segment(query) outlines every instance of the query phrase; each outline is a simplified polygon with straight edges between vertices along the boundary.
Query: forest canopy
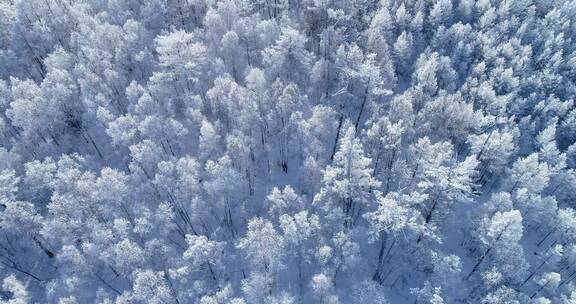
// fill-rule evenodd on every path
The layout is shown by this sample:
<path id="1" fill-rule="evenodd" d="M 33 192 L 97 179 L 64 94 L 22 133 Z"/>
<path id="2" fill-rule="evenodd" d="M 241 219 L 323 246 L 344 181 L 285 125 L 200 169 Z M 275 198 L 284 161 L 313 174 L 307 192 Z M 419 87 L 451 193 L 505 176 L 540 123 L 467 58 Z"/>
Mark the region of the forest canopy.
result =
<path id="1" fill-rule="evenodd" d="M 393 304 L 397 303 L 576 304 L 576 1 L 565 0 L 0 0 L 0 303 L 203 304 Z"/>

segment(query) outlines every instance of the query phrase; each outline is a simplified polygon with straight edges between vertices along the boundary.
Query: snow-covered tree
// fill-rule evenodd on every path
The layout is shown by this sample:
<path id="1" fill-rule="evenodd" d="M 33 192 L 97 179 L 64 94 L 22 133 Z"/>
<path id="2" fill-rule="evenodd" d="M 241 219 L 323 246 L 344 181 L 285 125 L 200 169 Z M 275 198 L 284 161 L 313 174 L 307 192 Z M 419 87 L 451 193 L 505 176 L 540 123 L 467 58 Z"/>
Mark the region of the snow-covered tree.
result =
<path id="1" fill-rule="evenodd" d="M 360 215 L 362 208 L 366 208 L 370 201 L 372 189 L 380 186 L 381 183 L 374 178 L 370 169 L 371 159 L 365 156 L 364 148 L 359 139 L 355 135 L 355 128 L 350 125 L 346 130 L 340 141 L 338 152 L 334 156 L 334 163 L 326 168 L 323 179 L 323 187 L 314 199 L 314 203 L 319 205 L 323 210 L 329 220 L 338 220 L 348 227 L 352 227 Z"/>

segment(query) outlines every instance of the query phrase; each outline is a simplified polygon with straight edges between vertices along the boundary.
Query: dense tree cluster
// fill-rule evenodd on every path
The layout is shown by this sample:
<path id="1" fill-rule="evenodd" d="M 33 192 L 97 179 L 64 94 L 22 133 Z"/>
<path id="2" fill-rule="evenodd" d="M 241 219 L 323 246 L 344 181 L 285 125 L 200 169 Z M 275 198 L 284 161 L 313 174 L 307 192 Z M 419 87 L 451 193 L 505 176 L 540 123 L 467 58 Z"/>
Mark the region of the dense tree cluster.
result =
<path id="1" fill-rule="evenodd" d="M 571 0 L 63 0 L 0 0 L 0 303 L 204 304 L 391 303 L 576 304 L 576 6 Z"/>

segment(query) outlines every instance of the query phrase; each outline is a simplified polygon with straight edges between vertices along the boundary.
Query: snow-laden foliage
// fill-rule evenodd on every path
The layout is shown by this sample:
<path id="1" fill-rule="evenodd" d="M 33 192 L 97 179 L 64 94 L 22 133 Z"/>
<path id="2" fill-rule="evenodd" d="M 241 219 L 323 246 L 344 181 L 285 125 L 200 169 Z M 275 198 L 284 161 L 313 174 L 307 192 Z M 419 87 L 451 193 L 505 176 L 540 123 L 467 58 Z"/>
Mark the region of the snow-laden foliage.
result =
<path id="1" fill-rule="evenodd" d="M 576 2 L 567 0 L 147 0 L 0 0 L 0 303 L 204 304 L 389 303 L 535 303 L 576 303 Z"/>

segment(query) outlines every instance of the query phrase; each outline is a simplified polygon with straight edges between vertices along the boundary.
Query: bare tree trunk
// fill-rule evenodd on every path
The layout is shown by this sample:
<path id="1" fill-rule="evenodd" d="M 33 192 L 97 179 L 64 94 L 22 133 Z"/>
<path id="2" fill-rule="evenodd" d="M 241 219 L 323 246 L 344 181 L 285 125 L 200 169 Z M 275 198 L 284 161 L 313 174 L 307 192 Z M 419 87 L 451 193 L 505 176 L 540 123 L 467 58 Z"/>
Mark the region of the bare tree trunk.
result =
<path id="1" fill-rule="evenodd" d="M 330 158 L 331 162 L 332 161 L 337 149 L 337 147 L 341 131 L 341 129 L 343 122 L 343 115 L 340 115 L 339 121 L 337 129 L 337 132 Z"/>
<path id="2" fill-rule="evenodd" d="M 364 95 L 363 102 L 362 102 L 360 110 L 355 123 L 355 131 L 357 135 L 359 131 L 358 127 L 364 110 L 366 102 L 367 102 L 368 98 L 368 91 L 369 87 L 367 85 Z"/>
<path id="3" fill-rule="evenodd" d="M 387 246 L 387 236 L 383 233 L 382 232 L 381 238 L 381 242 L 378 259 L 378 263 L 376 269 L 376 270 L 373 276 L 373 280 L 381 284 L 383 267 L 384 254 L 386 246 Z"/>

